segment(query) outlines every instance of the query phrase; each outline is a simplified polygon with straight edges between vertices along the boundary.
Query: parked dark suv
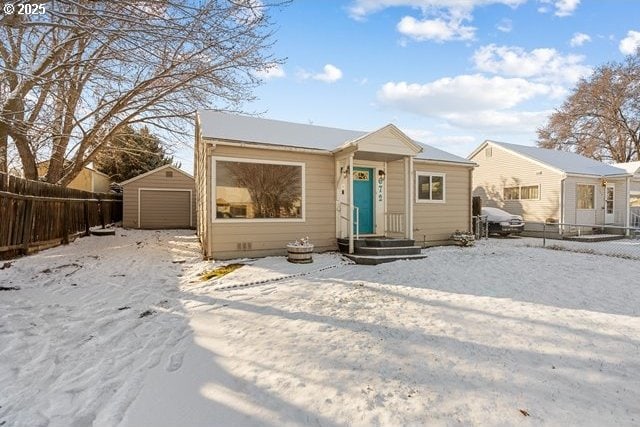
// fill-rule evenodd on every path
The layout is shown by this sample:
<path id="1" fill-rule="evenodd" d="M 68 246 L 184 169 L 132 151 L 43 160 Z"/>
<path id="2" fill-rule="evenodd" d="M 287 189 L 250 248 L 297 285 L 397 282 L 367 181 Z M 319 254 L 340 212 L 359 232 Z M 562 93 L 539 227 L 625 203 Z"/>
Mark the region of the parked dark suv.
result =
<path id="1" fill-rule="evenodd" d="M 483 207 L 481 211 L 482 215 L 487 217 L 489 234 L 499 234 L 502 236 L 507 236 L 511 234 L 519 234 L 523 231 L 525 224 L 522 217 L 518 215 L 514 215 L 500 209 L 491 207 Z"/>

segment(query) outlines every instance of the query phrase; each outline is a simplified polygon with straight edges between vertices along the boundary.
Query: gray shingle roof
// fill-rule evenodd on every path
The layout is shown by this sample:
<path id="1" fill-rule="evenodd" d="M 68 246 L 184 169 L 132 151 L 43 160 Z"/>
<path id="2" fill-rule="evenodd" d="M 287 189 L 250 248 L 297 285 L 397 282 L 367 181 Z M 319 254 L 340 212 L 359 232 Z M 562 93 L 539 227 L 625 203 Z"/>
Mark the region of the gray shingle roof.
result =
<path id="1" fill-rule="evenodd" d="M 303 124 L 232 114 L 210 110 L 199 110 L 201 131 L 203 137 L 236 141 L 241 141 L 265 144 L 331 151 L 346 143 L 366 135 L 371 132 L 340 129 L 307 124 Z M 423 151 L 415 157 L 418 159 L 472 164 L 468 160 L 430 146 L 413 141 L 423 147 Z"/>
<path id="2" fill-rule="evenodd" d="M 597 176 L 621 175 L 628 174 L 625 170 L 596 160 L 585 157 L 575 153 L 557 150 L 499 142 L 491 141 L 487 141 L 505 148 L 570 174 L 592 175 Z"/>

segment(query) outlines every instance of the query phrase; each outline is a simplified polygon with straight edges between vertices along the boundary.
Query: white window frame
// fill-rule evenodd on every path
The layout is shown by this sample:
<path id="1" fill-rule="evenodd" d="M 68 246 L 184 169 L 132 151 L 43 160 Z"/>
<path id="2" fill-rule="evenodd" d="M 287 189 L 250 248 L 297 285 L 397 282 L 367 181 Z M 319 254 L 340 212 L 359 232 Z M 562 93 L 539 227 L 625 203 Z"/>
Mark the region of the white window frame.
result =
<path id="1" fill-rule="evenodd" d="M 597 188 L 595 184 L 578 182 L 576 183 L 575 192 L 575 201 L 576 211 L 594 211 L 596 210 L 597 192 L 596 188 Z M 593 207 L 591 208 L 579 208 L 578 186 L 589 186 L 593 187 Z"/>
<path id="2" fill-rule="evenodd" d="M 416 171 L 415 182 L 415 199 L 416 203 L 446 203 L 446 174 L 444 173 L 423 171 Z M 443 196 L 442 200 L 424 199 L 419 199 L 419 177 L 424 176 L 434 177 L 432 176 L 442 177 L 443 181 Z M 432 185 L 430 185 L 430 193 L 432 193 Z M 432 194 L 429 195 L 432 196 Z"/>
<path id="3" fill-rule="evenodd" d="M 276 222 L 301 223 L 306 222 L 306 185 L 305 162 L 293 162 L 267 159 L 245 158 L 218 156 L 211 156 L 211 172 L 212 186 L 211 190 L 212 198 L 212 223 L 263 223 Z M 226 218 L 217 218 L 216 214 L 217 210 L 216 201 L 217 197 L 216 192 L 216 161 L 250 163 L 267 164 L 289 166 L 301 166 L 302 191 L 301 202 L 301 218 L 246 218 L 242 219 Z"/>
<path id="4" fill-rule="evenodd" d="M 537 201 L 541 200 L 541 184 L 527 184 L 525 185 L 507 185 L 503 186 L 502 197 L 505 203 L 509 202 L 530 201 Z M 538 187 L 538 197 L 531 199 L 522 199 L 522 187 Z M 505 196 L 505 190 L 509 188 L 518 188 L 518 199 L 507 199 L 503 196 Z"/>

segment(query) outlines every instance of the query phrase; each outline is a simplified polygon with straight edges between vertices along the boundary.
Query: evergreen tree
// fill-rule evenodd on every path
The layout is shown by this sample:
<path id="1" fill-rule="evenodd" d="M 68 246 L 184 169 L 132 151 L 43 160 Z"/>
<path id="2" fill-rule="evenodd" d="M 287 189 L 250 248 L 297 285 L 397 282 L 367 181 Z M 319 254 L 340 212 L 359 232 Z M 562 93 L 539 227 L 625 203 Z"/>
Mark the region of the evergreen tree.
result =
<path id="1" fill-rule="evenodd" d="M 97 170 L 110 176 L 112 181 L 121 182 L 164 165 L 173 163 L 173 156 L 168 156 L 158 137 L 150 133 L 147 127 L 136 130 L 130 126 L 126 126 L 123 131 L 119 133 L 109 141 L 105 149 L 96 158 L 94 165 Z"/>

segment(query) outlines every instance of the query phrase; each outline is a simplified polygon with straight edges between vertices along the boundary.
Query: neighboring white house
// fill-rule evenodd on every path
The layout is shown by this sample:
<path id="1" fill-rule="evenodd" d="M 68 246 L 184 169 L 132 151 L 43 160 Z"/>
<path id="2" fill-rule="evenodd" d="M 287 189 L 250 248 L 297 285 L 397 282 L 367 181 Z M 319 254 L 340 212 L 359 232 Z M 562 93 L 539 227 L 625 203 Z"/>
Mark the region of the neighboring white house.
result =
<path id="1" fill-rule="evenodd" d="M 640 161 L 636 161 L 634 162 L 613 164 L 615 167 L 622 168 L 632 175 L 630 186 L 629 205 L 631 216 L 630 221 L 631 225 L 637 228 L 640 227 Z"/>
<path id="2" fill-rule="evenodd" d="M 473 195 L 482 197 L 483 205 L 502 208 L 512 213 L 522 215 L 527 222 L 540 222 L 549 221 L 572 224 L 629 226 L 629 200 L 631 180 L 632 175 L 623 169 L 569 152 L 491 141 L 486 141 L 469 155 L 468 159 L 477 164 L 473 176 Z"/>

